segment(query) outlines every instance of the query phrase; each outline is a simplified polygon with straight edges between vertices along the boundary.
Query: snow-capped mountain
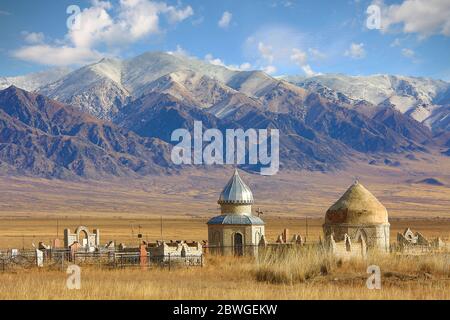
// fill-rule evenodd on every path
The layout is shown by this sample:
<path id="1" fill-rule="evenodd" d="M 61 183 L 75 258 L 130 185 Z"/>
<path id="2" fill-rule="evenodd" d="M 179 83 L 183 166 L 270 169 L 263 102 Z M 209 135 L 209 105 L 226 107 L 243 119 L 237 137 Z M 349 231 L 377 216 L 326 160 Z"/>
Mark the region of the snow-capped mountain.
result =
<path id="1" fill-rule="evenodd" d="M 426 125 L 436 131 L 442 129 L 441 123 L 445 118 L 448 113 L 445 112 L 445 105 L 450 104 L 450 83 L 440 80 L 436 80 L 425 78 L 385 75 L 363 76 L 349 76 L 337 74 L 329 74 L 311 77 L 293 76 L 281 77 L 285 80 L 302 87 L 319 89 L 324 87 L 343 94 L 352 99 L 368 101 L 376 106 L 393 106 L 399 111 Z"/>
<path id="2" fill-rule="evenodd" d="M 37 90 L 42 94 L 59 101 L 73 105 L 102 119 L 113 119 L 123 106 L 142 95 L 154 92 L 167 93 L 197 107 L 210 108 L 218 115 L 222 116 L 234 110 L 236 105 L 259 103 L 253 98 L 259 98 L 276 85 L 279 81 L 259 71 L 247 72 L 241 72 L 182 55 L 159 52 L 149 52 L 128 60 L 104 59 L 96 63 L 84 67 L 66 75 L 60 79 Z"/>
<path id="3" fill-rule="evenodd" d="M 41 95 L 74 107 L 112 126 L 132 131 L 140 137 L 162 139 L 169 147 L 171 133 L 174 128 L 190 128 L 195 120 L 220 129 L 231 128 L 280 128 L 281 153 L 284 157 L 281 166 L 293 169 L 322 170 L 334 170 L 343 167 L 345 162 L 355 154 L 365 159 L 391 153 L 399 155 L 410 152 L 429 152 L 435 148 L 445 155 L 450 144 L 450 88 L 448 83 L 436 80 L 395 76 L 351 77 L 339 75 L 326 75 L 308 78 L 300 77 L 274 78 L 260 71 L 238 71 L 186 56 L 152 51 L 127 60 L 106 59 L 65 74 L 60 78 L 35 90 Z M 36 78 L 35 86 L 46 81 Z M 4 100 L 4 107 L 8 108 L 9 100 Z M 130 140 L 129 148 L 133 149 L 134 142 Z"/>
<path id="4" fill-rule="evenodd" d="M 72 105 L 78 108 L 102 119 L 108 119 L 120 109 L 128 100 L 130 93 L 122 86 L 122 71 L 123 65 L 122 61 L 113 59 L 104 59 L 99 62 L 79 69 L 68 74 L 57 81 L 40 88 L 38 92 L 55 100 Z"/>
<path id="5" fill-rule="evenodd" d="M 57 68 L 53 68 L 46 71 L 28 74 L 28 75 L 12 77 L 0 77 L 0 90 L 10 87 L 12 85 L 16 86 L 28 91 L 33 91 L 48 84 L 58 80 L 66 75 L 71 72 L 71 69 L 66 67 L 59 67 Z"/>

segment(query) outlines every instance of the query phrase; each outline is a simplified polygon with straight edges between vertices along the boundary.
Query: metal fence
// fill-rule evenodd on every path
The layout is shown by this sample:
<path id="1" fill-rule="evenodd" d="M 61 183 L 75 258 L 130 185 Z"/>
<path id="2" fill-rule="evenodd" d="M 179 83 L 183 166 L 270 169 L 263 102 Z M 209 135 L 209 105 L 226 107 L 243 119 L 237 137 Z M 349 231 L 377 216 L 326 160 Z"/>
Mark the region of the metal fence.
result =
<path id="1" fill-rule="evenodd" d="M 55 250 L 47 250 L 43 251 L 42 266 L 48 268 L 57 268 L 63 270 L 70 264 L 74 264 L 82 266 L 95 266 L 107 268 L 160 268 L 194 267 L 198 266 L 201 267 L 205 264 L 203 255 L 188 255 L 184 256 L 172 255 L 156 256 L 149 253 L 142 255 L 138 252 L 101 251 L 95 252 L 86 252 L 82 251 L 76 252 L 72 252 L 67 249 L 57 249 Z M 38 264 L 36 250 L 22 250 L 15 252 L 8 251 L 4 252 L 0 252 L 0 271 L 11 271 L 17 269 L 21 269 L 37 267 Z"/>

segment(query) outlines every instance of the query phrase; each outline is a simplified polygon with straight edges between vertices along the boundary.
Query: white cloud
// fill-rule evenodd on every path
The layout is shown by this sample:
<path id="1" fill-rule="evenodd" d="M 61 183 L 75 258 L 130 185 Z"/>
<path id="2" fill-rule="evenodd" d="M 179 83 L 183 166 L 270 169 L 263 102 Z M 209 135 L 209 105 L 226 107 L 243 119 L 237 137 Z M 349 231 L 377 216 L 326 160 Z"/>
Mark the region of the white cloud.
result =
<path id="1" fill-rule="evenodd" d="M 173 55 L 185 56 L 188 57 L 189 55 L 188 51 L 183 48 L 179 45 L 178 44 L 175 51 L 169 51 L 166 53 Z"/>
<path id="2" fill-rule="evenodd" d="M 364 48 L 364 44 L 362 43 L 356 44 L 358 43 L 352 43 L 349 49 L 345 51 L 345 55 L 354 59 L 360 59 L 365 57 L 366 56 L 366 52 Z"/>
<path id="3" fill-rule="evenodd" d="M 262 70 L 266 73 L 270 75 L 272 75 L 276 73 L 277 72 L 277 68 L 276 67 L 272 65 L 269 65 L 267 66 Z"/>
<path id="4" fill-rule="evenodd" d="M 38 45 L 24 47 L 14 51 L 14 56 L 23 60 L 46 65 L 59 66 L 64 66 L 73 64 L 80 65 L 89 63 L 101 59 L 104 55 L 94 50 L 87 48 L 76 47 L 60 46 Z"/>
<path id="5" fill-rule="evenodd" d="M 414 58 L 415 56 L 415 52 L 411 49 L 407 48 L 403 48 L 401 52 L 402 52 L 402 55 L 408 58 Z"/>
<path id="6" fill-rule="evenodd" d="M 436 34 L 441 34 L 446 36 L 450 36 L 450 1 L 446 0 L 404 0 L 401 4 L 397 4 L 386 6 L 382 5 L 382 31 L 388 31 L 397 26 L 401 26 L 403 33 L 418 33 L 422 38 Z"/>
<path id="7" fill-rule="evenodd" d="M 250 63 L 246 62 L 239 65 L 233 65 L 235 64 L 227 65 L 222 59 L 216 58 L 211 54 L 209 53 L 205 56 L 204 60 L 214 65 L 226 67 L 226 68 L 239 71 L 244 71 L 249 70 L 253 67 Z"/>
<path id="8" fill-rule="evenodd" d="M 256 69 L 260 69 L 272 74 L 280 70 L 291 69 L 295 63 L 304 73 L 310 74 L 315 73 L 307 62 L 310 54 L 312 59 L 317 60 L 325 58 L 325 55 L 315 48 L 311 47 L 312 40 L 309 36 L 302 33 L 295 29 L 284 26 L 277 26 L 275 27 L 266 27 L 262 28 L 245 40 L 244 47 L 244 53 L 246 57 L 252 61 Z"/>
<path id="9" fill-rule="evenodd" d="M 182 9 L 177 9 L 173 6 L 169 6 L 165 8 L 168 15 L 168 18 L 169 22 L 173 23 L 173 24 L 181 22 L 194 14 L 194 12 L 191 6 L 187 6 L 186 8 Z"/>
<path id="10" fill-rule="evenodd" d="M 222 16 L 218 23 L 218 25 L 219 27 L 224 29 L 228 28 L 231 22 L 232 18 L 232 13 L 225 11 Z"/>
<path id="11" fill-rule="evenodd" d="M 399 38 L 395 38 L 394 41 L 389 45 L 392 47 L 397 47 L 401 45 L 401 40 Z"/>
<path id="12" fill-rule="evenodd" d="M 182 8 L 171 6 L 165 3 L 148 0 L 120 0 L 117 8 L 113 8 L 109 1 L 93 0 L 90 7 L 86 8 L 80 14 L 80 28 L 70 29 L 64 38 L 57 40 L 52 44 L 43 44 L 26 46 L 17 50 L 12 54 L 17 58 L 38 63 L 54 65 L 68 65 L 92 62 L 100 56 L 109 54 L 107 53 L 100 54 L 97 48 L 107 46 L 110 51 L 121 50 L 125 46 L 136 42 L 152 35 L 160 33 L 160 17 L 165 17 L 170 24 L 178 23 L 193 15 L 193 9 L 189 6 Z M 54 62 L 46 56 L 42 56 L 43 52 L 54 58 Z"/>
<path id="13" fill-rule="evenodd" d="M 45 35 L 41 32 L 33 32 L 23 31 L 22 34 L 24 41 L 30 44 L 32 44 L 43 43 L 45 39 Z"/>
<path id="14" fill-rule="evenodd" d="M 306 76 L 310 77 L 313 76 L 319 75 L 321 73 L 314 72 L 310 66 L 311 65 L 305 65 L 301 67 Z"/>
<path id="15" fill-rule="evenodd" d="M 218 58 L 214 58 L 212 54 L 209 53 L 205 56 L 205 60 L 211 64 L 221 66 L 225 66 L 224 62 L 220 59 Z"/>
<path id="16" fill-rule="evenodd" d="M 243 71 L 249 70 L 253 67 L 252 66 L 250 63 L 246 62 L 242 64 L 241 64 L 239 68 L 241 70 L 245 70 Z"/>
<path id="17" fill-rule="evenodd" d="M 284 1 L 276 1 L 271 4 L 271 7 L 274 8 L 281 6 L 282 7 L 289 8 L 294 6 L 294 2 L 292 1 L 286 0 L 282 0 Z"/>
<path id="18" fill-rule="evenodd" d="M 258 45 L 258 49 L 261 56 L 271 64 L 274 60 L 274 55 L 272 46 L 266 45 L 262 42 L 259 42 Z"/>
<path id="19" fill-rule="evenodd" d="M 314 72 L 309 64 L 307 64 L 308 57 L 306 53 L 298 48 L 294 48 L 292 51 L 291 60 L 300 67 L 307 77 L 308 76 L 313 76 L 319 74 L 315 72 Z"/>
<path id="20" fill-rule="evenodd" d="M 291 56 L 291 60 L 295 63 L 301 66 L 305 64 L 306 64 L 307 58 L 307 57 L 306 53 L 301 50 L 297 48 L 294 48 Z"/>
<path id="21" fill-rule="evenodd" d="M 317 49 L 313 48 L 309 48 L 308 51 L 312 58 L 316 60 L 322 60 L 327 58 L 327 55 L 323 53 Z"/>

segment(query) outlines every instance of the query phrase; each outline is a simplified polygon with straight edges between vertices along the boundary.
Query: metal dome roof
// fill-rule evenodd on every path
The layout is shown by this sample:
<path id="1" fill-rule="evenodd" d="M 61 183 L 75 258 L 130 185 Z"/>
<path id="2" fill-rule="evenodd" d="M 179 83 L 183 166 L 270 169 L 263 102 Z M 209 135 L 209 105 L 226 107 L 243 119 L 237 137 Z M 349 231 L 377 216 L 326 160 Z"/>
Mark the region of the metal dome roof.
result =
<path id="1" fill-rule="evenodd" d="M 253 204 L 254 202 L 252 191 L 250 189 L 243 181 L 239 175 L 238 171 L 236 169 L 233 176 L 227 184 L 223 190 L 220 196 L 218 203 L 221 204 Z"/>
<path id="2" fill-rule="evenodd" d="M 264 223 L 262 219 L 256 216 L 240 215 L 222 215 L 213 218 L 209 220 L 207 224 L 210 225 L 260 225 L 264 225 Z"/>

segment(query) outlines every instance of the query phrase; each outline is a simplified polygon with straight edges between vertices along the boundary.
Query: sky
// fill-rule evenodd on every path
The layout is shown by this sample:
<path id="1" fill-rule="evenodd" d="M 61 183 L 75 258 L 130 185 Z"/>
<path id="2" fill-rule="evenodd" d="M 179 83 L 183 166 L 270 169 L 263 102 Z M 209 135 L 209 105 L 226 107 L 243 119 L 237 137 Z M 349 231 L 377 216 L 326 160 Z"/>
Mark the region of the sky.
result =
<path id="1" fill-rule="evenodd" d="M 320 74 L 339 73 L 354 75 L 388 74 L 430 77 L 450 81 L 450 0 L 400 0 L 396 1 L 378 0 L 202 0 L 109 0 L 42 0 L 38 1 L 20 0 L 0 0 L 0 76 L 15 76 L 48 69 L 57 66 L 68 66 L 74 68 L 98 61 L 104 57 L 129 58 L 147 51 L 175 52 L 239 70 L 262 70 L 274 76 L 289 75 L 311 76 Z"/>

